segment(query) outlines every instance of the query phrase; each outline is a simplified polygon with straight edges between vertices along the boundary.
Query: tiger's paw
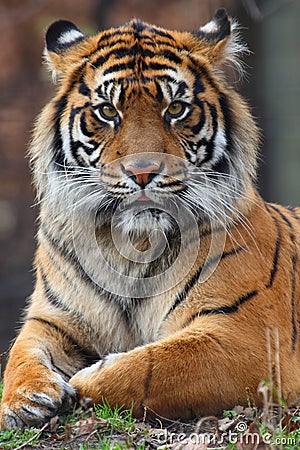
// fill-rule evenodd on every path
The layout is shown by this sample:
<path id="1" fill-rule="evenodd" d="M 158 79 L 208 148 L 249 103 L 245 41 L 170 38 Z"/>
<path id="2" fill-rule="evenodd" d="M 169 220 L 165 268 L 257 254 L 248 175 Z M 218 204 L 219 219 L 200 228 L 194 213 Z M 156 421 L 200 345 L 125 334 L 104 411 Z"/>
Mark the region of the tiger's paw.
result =
<path id="1" fill-rule="evenodd" d="M 54 416 L 68 410 L 75 401 L 76 396 L 74 388 L 69 384 L 58 374 L 53 372 L 50 376 L 30 381 L 19 385 L 14 391 L 4 392 L 4 396 L 3 401 L 0 406 L 0 429 L 22 429 L 26 426 L 39 426 L 47 421 Z"/>
<path id="2" fill-rule="evenodd" d="M 93 378 L 100 374 L 101 370 L 111 366 L 119 360 L 123 359 L 126 354 L 121 352 L 119 353 L 113 353 L 109 354 L 99 361 L 95 363 L 90 366 L 80 370 L 70 379 L 70 383 L 75 389 L 80 398 L 85 397 L 93 397 L 92 393 L 93 391 L 93 382 L 97 381 Z"/>
<path id="3" fill-rule="evenodd" d="M 91 395 L 90 389 L 92 388 L 91 376 L 96 375 L 104 366 L 103 360 L 100 361 L 90 366 L 79 371 L 70 379 L 70 383 L 75 390 L 80 399 L 85 397 L 89 398 Z"/>

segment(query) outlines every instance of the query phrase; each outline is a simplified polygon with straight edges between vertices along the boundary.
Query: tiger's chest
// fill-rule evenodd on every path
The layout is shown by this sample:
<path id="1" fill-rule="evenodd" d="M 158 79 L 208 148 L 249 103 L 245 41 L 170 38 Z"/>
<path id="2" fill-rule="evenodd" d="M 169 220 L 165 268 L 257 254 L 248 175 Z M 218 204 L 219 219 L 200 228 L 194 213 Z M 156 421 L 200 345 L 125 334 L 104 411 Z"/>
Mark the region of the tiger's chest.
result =
<path id="1" fill-rule="evenodd" d="M 162 329 L 163 322 L 169 311 L 174 300 L 174 296 L 167 292 L 165 295 L 148 298 L 133 299 L 112 297 L 104 299 L 103 297 L 97 307 L 95 307 L 95 301 L 88 302 L 83 312 L 85 321 L 89 323 L 94 335 L 89 334 L 88 338 L 92 343 L 94 350 L 100 355 L 104 355 L 108 353 L 128 351 L 138 346 L 153 342 L 161 337 L 166 333 Z"/>

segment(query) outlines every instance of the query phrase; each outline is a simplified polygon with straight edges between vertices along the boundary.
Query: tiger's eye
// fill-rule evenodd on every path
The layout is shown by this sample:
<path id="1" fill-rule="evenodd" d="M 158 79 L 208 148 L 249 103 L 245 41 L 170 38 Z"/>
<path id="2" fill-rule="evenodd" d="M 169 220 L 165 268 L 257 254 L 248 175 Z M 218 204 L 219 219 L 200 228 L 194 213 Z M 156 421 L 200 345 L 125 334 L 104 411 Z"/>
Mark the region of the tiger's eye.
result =
<path id="1" fill-rule="evenodd" d="M 170 104 L 167 110 L 167 112 L 170 116 L 177 117 L 181 115 L 183 113 L 184 109 L 184 105 L 180 102 L 174 102 Z"/>
<path id="2" fill-rule="evenodd" d="M 113 105 L 109 104 L 108 104 L 101 105 L 100 110 L 100 111 L 104 118 L 111 119 L 113 119 L 118 116 L 118 113 L 116 109 Z"/>

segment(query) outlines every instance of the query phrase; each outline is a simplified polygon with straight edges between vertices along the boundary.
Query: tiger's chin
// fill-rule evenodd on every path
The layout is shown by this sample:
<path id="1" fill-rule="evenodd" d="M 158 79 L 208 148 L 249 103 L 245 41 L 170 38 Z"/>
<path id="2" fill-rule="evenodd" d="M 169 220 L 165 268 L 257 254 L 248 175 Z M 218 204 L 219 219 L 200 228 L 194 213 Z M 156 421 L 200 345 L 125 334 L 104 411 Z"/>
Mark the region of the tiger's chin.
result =
<path id="1" fill-rule="evenodd" d="M 113 235 L 114 230 L 126 236 L 138 238 L 143 238 L 150 235 L 154 232 L 158 231 L 167 235 L 172 234 L 177 228 L 178 217 L 175 216 L 178 214 L 178 208 L 171 207 L 168 201 L 164 201 L 160 198 L 155 201 L 149 198 L 144 201 L 140 201 L 128 199 L 116 202 L 109 208 L 98 210 L 97 221 L 97 226 L 109 226 Z"/>
<path id="2" fill-rule="evenodd" d="M 175 226 L 174 219 L 166 212 L 156 208 L 149 208 L 139 211 L 135 211 L 134 208 L 125 210 L 119 217 L 117 223 L 115 224 L 119 230 L 121 230 L 124 235 L 137 237 L 138 238 L 142 238 L 146 236 L 150 236 L 154 232 L 158 231 L 168 235 L 174 230 Z"/>

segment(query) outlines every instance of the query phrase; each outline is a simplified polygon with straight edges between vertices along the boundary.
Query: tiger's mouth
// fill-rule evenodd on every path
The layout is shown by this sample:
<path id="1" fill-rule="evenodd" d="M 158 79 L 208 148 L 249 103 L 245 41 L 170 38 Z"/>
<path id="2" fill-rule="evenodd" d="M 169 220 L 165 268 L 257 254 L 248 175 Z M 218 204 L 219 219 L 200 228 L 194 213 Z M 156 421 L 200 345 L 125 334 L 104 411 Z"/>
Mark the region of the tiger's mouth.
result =
<path id="1" fill-rule="evenodd" d="M 123 230 L 124 234 L 134 234 L 138 236 L 142 236 L 148 234 L 157 229 L 166 233 L 171 232 L 174 228 L 176 221 L 174 218 L 178 211 L 178 207 L 174 208 L 174 198 L 172 201 L 169 196 L 154 194 L 149 188 L 145 191 L 141 190 L 124 197 L 113 197 L 109 206 L 99 207 L 98 212 L 98 222 L 109 225 L 112 229 L 116 227 Z"/>
<path id="2" fill-rule="evenodd" d="M 139 202 L 140 201 L 145 203 L 146 201 L 146 203 L 152 200 L 146 195 L 142 192 L 141 194 L 135 201 Z"/>
<path id="3" fill-rule="evenodd" d="M 154 216 L 158 217 L 161 212 L 169 211 L 172 205 L 174 205 L 180 201 L 179 197 L 177 193 L 163 192 L 157 192 L 156 190 L 146 189 L 142 189 L 142 190 L 134 192 L 123 198 L 119 202 L 119 208 L 125 211 L 127 209 L 137 213 L 139 216 L 144 211 L 155 212 Z"/>

